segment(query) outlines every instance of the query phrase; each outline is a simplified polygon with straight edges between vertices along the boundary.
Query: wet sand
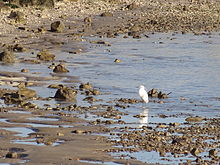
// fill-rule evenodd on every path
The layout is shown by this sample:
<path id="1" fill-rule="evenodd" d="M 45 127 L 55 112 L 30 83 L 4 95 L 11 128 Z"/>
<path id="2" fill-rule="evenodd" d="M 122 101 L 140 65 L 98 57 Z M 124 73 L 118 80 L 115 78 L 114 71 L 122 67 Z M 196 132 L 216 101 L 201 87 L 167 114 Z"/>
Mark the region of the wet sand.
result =
<path id="1" fill-rule="evenodd" d="M 119 35 L 126 37 L 131 36 L 134 38 L 148 37 L 148 33 L 161 32 L 172 32 L 202 34 L 208 34 L 211 32 L 220 30 L 219 17 L 219 13 L 220 5 L 219 1 L 165 1 L 156 1 L 146 2 L 141 0 L 134 4 L 129 0 L 122 3 L 109 3 L 100 2 L 96 3 L 78 2 L 57 3 L 54 9 L 46 9 L 42 10 L 35 7 L 22 8 L 13 10 L 23 12 L 25 21 L 17 22 L 12 18 L 8 18 L 12 9 L 2 9 L 0 19 L 0 50 L 9 49 L 15 52 L 23 51 L 34 52 L 45 49 L 52 51 L 57 50 L 73 54 L 77 54 L 88 49 L 88 44 L 84 44 L 85 37 L 94 36 L 100 37 L 99 44 L 109 45 L 109 43 L 101 41 L 101 37 L 116 37 Z M 114 122 L 107 119 L 103 125 L 96 124 L 100 122 L 92 123 L 61 111 L 62 108 L 40 108 L 33 105 L 24 104 L 33 98 L 29 98 L 9 105 L 2 104 L 0 115 L 0 119 L 8 119 L 6 120 L 0 120 L 0 141 L 1 145 L 0 150 L 0 163 L 18 163 L 24 160 L 26 164 L 89 164 L 86 162 L 80 162 L 80 160 L 85 160 L 97 162 L 112 162 L 128 164 L 146 164 L 136 160 L 130 159 L 131 160 L 116 159 L 109 155 L 107 151 L 119 152 L 114 146 L 117 142 L 107 140 L 107 138 L 96 135 L 104 133 L 110 132 L 110 128 L 104 126 Z M 7 86 L 16 85 L 21 82 L 29 82 L 26 87 L 37 86 L 44 87 L 49 84 L 40 77 L 34 75 L 30 76 L 16 71 L 12 72 L 0 72 L 2 84 Z M 132 130 L 127 134 L 121 134 L 121 139 L 131 136 L 131 141 L 123 140 L 117 143 L 121 145 L 137 145 L 133 139 L 141 139 L 142 135 L 134 135 L 138 133 Z M 50 27 L 51 23 L 60 19 L 65 25 L 64 31 L 60 33 L 52 32 Z M 27 128 L 31 133 L 26 136 L 21 136 L 6 128 L 17 128 Z M 160 136 L 151 143 L 159 143 L 157 139 L 161 138 L 169 140 L 169 135 L 165 134 L 162 135 L 156 130 L 148 136 L 151 138 L 159 134 Z M 110 118 L 124 115 L 125 114 L 110 109 L 108 111 L 110 115 L 103 112 L 97 115 L 106 115 Z M 80 112 L 91 111 L 97 107 L 88 107 L 76 107 L 70 110 Z M 21 140 L 25 140 L 29 141 L 33 139 L 35 145 L 21 144 L 14 143 L 11 141 Z M 47 117 L 52 118 L 59 119 L 54 121 L 46 120 L 37 121 L 29 118 L 38 117 Z M 22 57 L 18 57 L 15 62 L 39 63 L 38 59 L 36 60 L 23 61 Z M 3 87 L 1 91 L 1 98 L 6 93 L 12 93 L 17 91 L 12 90 L 8 90 Z M 170 127 L 174 133 L 180 131 L 175 126 L 163 125 L 163 128 Z M 161 146 L 160 153 L 169 152 L 179 152 L 175 151 L 170 151 L 163 149 L 171 146 Z M 192 152 L 197 155 L 197 147 L 188 148 L 187 153 Z M 213 162 L 220 161 L 214 152 L 213 157 Z M 49 80 L 59 80 L 59 77 L 45 77 Z M 127 104 L 139 103 L 139 100 L 132 100 Z M 216 129 L 215 121 L 208 124 Z M 51 125 L 48 127 L 40 127 L 36 124 Z M 144 128 L 141 133 L 149 131 L 148 128 Z M 183 143 L 181 139 L 172 143 Z M 138 145 L 143 146 L 148 145 L 143 142 Z M 105 109 L 105 106 L 100 105 L 100 109 Z M 180 147 L 180 154 L 185 152 Z M 14 76 L 21 80 L 13 80 Z M 16 113 L 17 110 L 24 112 L 25 113 Z M 36 98 L 41 101 L 44 98 Z M 210 133 L 214 132 L 210 127 Z M 19 49 L 15 47 L 18 43 Z M 218 137 L 217 131 L 214 135 Z M 57 147 L 52 145 L 58 143 Z M 76 88 L 79 93 L 80 88 Z M 122 102 L 127 103 L 127 99 Z M 78 81 L 77 85 L 81 85 Z M 86 94 L 82 94 L 84 98 Z M 11 156 L 11 153 L 16 153 Z"/>

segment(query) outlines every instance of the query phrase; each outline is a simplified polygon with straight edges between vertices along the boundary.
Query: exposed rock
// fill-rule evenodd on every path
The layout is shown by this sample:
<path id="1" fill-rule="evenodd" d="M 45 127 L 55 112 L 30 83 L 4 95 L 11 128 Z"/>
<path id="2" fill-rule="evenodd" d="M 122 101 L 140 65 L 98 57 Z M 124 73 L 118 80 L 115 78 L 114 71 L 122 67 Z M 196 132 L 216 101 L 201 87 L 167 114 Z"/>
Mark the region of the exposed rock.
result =
<path id="1" fill-rule="evenodd" d="M 79 134 L 84 134 L 89 132 L 82 130 L 75 130 L 70 133 Z"/>
<path id="2" fill-rule="evenodd" d="M 56 66 L 55 67 L 53 70 L 53 72 L 58 73 L 64 73 L 69 72 L 68 68 L 67 70 L 64 64 L 61 63 Z"/>
<path id="3" fill-rule="evenodd" d="M 214 157 L 218 155 L 218 151 L 216 149 L 212 149 L 209 151 L 209 155 L 210 157 Z"/>
<path id="4" fill-rule="evenodd" d="M 139 7 L 137 3 L 134 2 L 134 3 L 127 5 L 127 7 L 126 8 L 130 10 L 131 10 L 135 9 Z"/>
<path id="5" fill-rule="evenodd" d="M 115 59 L 114 62 L 116 63 L 120 63 L 122 61 L 119 59 Z"/>
<path id="6" fill-rule="evenodd" d="M 18 156 L 17 152 L 9 152 L 6 154 L 6 158 L 10 158 L 17 159 L 18 157 Z"/>
<path id="7" fill-rule="evenodd" d="M 93 88 L 91 84 L 88 82 L 87 83 L 83 84 L 85 83 L 81 83 L 79 87 L 81 91 L 82 90 L 86 90 L 84 89 L 89 90 Z"/>
<path id="8" fill-rule="evenodd" d="M 190 152 L 193 156 L 198 156 L 198 155 L 200 152 L 201 151 L 197 148 L 193 148 Z"/>
<path id="9" fill-rule="evenodd" d="M 102 17 L 113 17 L 113 13 L 109 12 L 105 12 L 100 15 Z"/>
<path id="10" fill-rule="evenodd" d="M 77 94 L 77 91 L 68 87 L 63 87 L 59 89 L 58 89 L 54 97 L 54 98 L 62 100 L 74 100 Z"/>
<path id="11" fill-rule="evenodd" d="M 15 62 L 15 58 L 13 53 L 7 50 L 6 50 L 0 53 L 0 61 L 1 61 L 5 63 L 14 63 Z"/>
<path id="12" fill-rule="evenodd" d="M 15 23 L 25 23 L 25 21 L 24 14 L 22 12 L 18 11 L 11 11 L 10 16 L 9 14 L 9 18 L 16 20 L 15 21 Z"/>
<path id="13" fill-rule="evenodd" d="M 62 33 L 64 31 L 65 27 L 64 23 L 60 21 L 55 21 L 57 22 L 53 22 L 51 25 L 51 31 L 54 32 Z"/>
<path id="14" fill-rule="evenodd" d="M 91 23 L 92 22 L 92 18 L 90 17 L 86 17 L 85 19 L 84 17 L 84 22 L 87 23 Z"/>
<path id="15" fill-rule="evenodd" d="M 199 117 L 189 117 L 185 119 L 185 121 L 190 122 L 200 122 L 205 118 Z"/>
<path id="16" fill-rule="evenodd" d="M 51 53 L 47 50 L 43 50 L 37 54 L 37 58 L 44 61 L 51 61 L 55 60 L 55 55 Z"/>
<path id="17" fill-rule="evenodd" d="M 63 88 L 65 86 L 62 84 L 52 84 L 48 86 L 48 88 L 52 88 L 56 89 Z"/>
<path id="18" fill-rule="evenodd" d="M 153 88 L 153 90 L 152 88 L 149 92 L 148 90 L 148 95 L 151 97 L 162 99 L 164 99 L 168 98 L 168 96 L 170 93 L 167 94 L 165 93 L 160 92 L 162 91 L 158 92 L 158 90 Z"/>
<path id="19" fill-rule="evenodd" d="M 32 90 L 33 89 L 24 88 L 20 88 L 18 91 L 18 93 L 20 96 L 25 98 L 26 99 L 30 99 L 37 96 L 36 91 Z"/>
<path id="20" fill-rule="evenodd" d="M 25 52 L 27 49 L 23 46 L 19 44 L 14 44 L 16 45 L 9 45 L 7 48 L 8 50 L 16 52 Z"/>
<path id="21" fill-rule="evenodd" d="M 26 73 L 30 72 L 29 71 L 28 69 L 21 69 L 21 72 Z"/>

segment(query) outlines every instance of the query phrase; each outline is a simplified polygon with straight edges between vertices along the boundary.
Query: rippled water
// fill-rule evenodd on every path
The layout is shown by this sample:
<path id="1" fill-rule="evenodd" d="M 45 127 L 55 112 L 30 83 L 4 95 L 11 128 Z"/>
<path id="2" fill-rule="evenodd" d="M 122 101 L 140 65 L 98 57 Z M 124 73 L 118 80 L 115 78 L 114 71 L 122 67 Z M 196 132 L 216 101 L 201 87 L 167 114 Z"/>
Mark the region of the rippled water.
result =
<path id="1" fill-rule="evenodd" d="M 213 117 L 219 115 L 220 105 L 218 99 L 220 91 L 219 85 L 220 81 L 220 37 L 217 33 L 210 36 L 204 35 L 196 36 L 192 34 L 183 35 L 179 34 L 174 35 L 170 34 L 153 34 L 149 38 L 137 39 L 126 39 L 120 38 L 110 39 L 106 40 L 111 43 L 112 47 L 102 46 L 93 46 L 89 53 L 74 55 L 69 60 L 73 66 L 71 74 L 75 76 L 79 76 L 82 81 L 92 83 L 96 86 L 107 92 L 111 92 L 110 99 L 119 98 L 138 98 L 138 87 L 141 83 L 148 89 L 156 88 L 167 93 L 172 92 L 168 100 L 169 104 L 159 104 L 149 103 L 147 106 L 149 113 L 163 113 L 167 114 L 186 113 L 202 116 Z M 125 110 L 132 113 L 141 110 L 139 105 L 135 107 Z M 121 60 L 121 63 L 113 63 L 116 58 Z M 187 101 L 180 101 L 181 97 L 186 98 Z M 84 63 L 86 64 L 77 65 L 77 63 Z M 108 95 L 105 99 L 109 99 Z"/>
<path id="2" fill-rule="evenodd" d="M 149 35 L 149 39 L 144 37 L 140 39 L 124 38 L 122 36 L 112 39 L 101 39 L 111 43 L 112 46 L 99 45 L 84 43 L 90 46 L 88 52 L 77 54 L 71 54 L 63 52 L 55 52 L 58 59 L 64 59 L 67 63 L 67 68 L 71 71 L 59 80 L 47 81 L 44 87 L 34 87 L 33 89 L 37 90 L 38 94 L 43 97 L 53 97 L 57 90 L 46 88 L 49 83 L 66 83 L 66 80 L 86 82 L 90 82 L 103 93 L 99 98 L 104 99 L 104 104 L 108 101 L 120 98 L 139 98 L 138 93 L 138 88 L 142 83 L 149 90 L 153 88 L 159 89 L 166 93 L 172 92 L 168 99 L 164 100 L 165 104 L 160 104 L 151 102 L 147 105 L 139 104 L 132 105 L 128 108 L 119 110 L 130 114 L 121 118 L 130 126 L 138 127 L 150 123 L 157 123 L 184 122 L 185 117 L 190 115 L 195 116 L 201 116 L 210 118 L 220 116 L 220 53 L 220 35 L 214 32 L 212 35 L 174 34 L 168 33 L 164 34 L 159 33 L 157 34 Z M 50 64 L 19 64 L 11 66 L 0 66 L 1 71 L 19 71 L 24 68 L 30 69 L 30 74 L 35 72 L 35 76 L 51 76 L 52 71 L 47 68 Z M 142 156 L 147 153 L 142 152 L 138 153 L 134 153 L 133 156 L 142 161 L 150 161 L 150 157 Z M 79 95 L 77 101 L 77 105 L 91 105 L 86 102 L 82 101 L 83 96 Z M 146 118 L 141 121 L 133 116 L 141 113 L 145 113 Z M 152 152 L 151 156 L 155 159 L 154 164 L 159 159 L 157 155 Z M 96 117 L 87 115 L 87 120 L 95 120 Z M 87 41 L 98 40 L 100 38 L 86 38 Z M 173 117 L 163 118 L 158 117 L 160 114 Z M 121 63 L 114 63 L 114 59 L 120 59 Z M 42 101 L 35 101 L 39 106 L 43 105 Z M 35 55 L 25 54 L 30 58 L 35 58 Z M 48 103 L 56 105 L 56 101 L 52 100 Z"/>

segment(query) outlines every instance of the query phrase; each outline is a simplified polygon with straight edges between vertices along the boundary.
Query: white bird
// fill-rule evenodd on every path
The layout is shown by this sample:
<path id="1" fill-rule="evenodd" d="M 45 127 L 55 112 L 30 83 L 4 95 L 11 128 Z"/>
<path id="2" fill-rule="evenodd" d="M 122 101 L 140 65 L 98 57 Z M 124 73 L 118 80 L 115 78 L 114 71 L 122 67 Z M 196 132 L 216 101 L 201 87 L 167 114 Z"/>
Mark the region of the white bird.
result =
<path id="1" fill-rule="evenodd" d="M 148 94 L 147 91 L 146 91 L 144 86 L 142 85 L 140 85 L 139 90 L 139 95 L 144 102 L 147 103 L 149 102 L 148 98 Z"/>

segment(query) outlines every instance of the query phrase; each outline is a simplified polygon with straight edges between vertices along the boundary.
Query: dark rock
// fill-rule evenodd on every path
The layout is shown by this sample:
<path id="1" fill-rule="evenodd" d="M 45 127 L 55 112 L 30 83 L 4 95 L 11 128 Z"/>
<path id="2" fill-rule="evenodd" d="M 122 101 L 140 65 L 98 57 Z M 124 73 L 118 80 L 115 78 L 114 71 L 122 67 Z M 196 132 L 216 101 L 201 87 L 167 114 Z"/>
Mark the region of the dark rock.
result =
<path id="1" fill-rule="evenodd" d="M 64 31 L 65 27 L 64 23 L 60 21 L 55 21 L 57 22 L 53 22 L 51 25 L 51 31 L 54 32 L 62 33 Z"/>
<path id="2" fill-rule="evenodd" d="M 29 71 L 28 69 L 21 69 L 21 72 L 26 73 L 30 72 Z"/>
<path id="3" fill-rule="evenodd" d="M 51 53 L 47 50 L 43 50 L 37 54 L 37 58 L 44 61 L 54 61 L 55 59 L 55 55 Z"/>
<path id="4" fill-rule="evenodd" d="M 64 64 L 61 63 L 56 66 L 55 67 L 53 70 L 53 72 L 58 73 L 64 73 L 69 72 L 68 68 L 67 70 Z"/>
<path id="5" fill-rule="evenodd" d="M 68 87 L 65 87 L 58 89 L 54 97 L 54 98 L 62 100 L 74 100 L 77 94 L 77 91 L 72 89 Z"/>
<path id="6" fill-rule="evenodd" d="M 87 23 L 91 23 L 92 22 L 92 18 L 90 17 L 86 17 L 85 19 L 84 17 L 84 22 Z"/>
<path id="7" fill-rule="evenodd" d="M 0 53 L 0 61 L 1 61 L 5 63 L 14 63 L 15 62 L 15 58 L 13 53 L 7 50 L 6 50 Z"/>
<path id="8" fill-rule="evenodd" d="M 83 84 L 85 83 L 81 83 L 79 87 L 80 89 L 81 90 L 85 90 L 83 89 L 89 90 L 93 88 L 91 84 L 88 82 L 87 83 Z"/>
<path id="9" fill-rule="evenodd" d="M 14 44 L 16 45 L 10 45 L 6 48 L 9 50 L 15 52 L 25 52 L 27 49 L 23 46 L 19 44 Z"/>
<path id="10" fill-rule="evenodd" d="M 119 59 L 115 59 L 114 62 L 116 63 L 120 63 L 122 61 Z"/>
<path id="11" fill-rule="evenodd" d="M 9 152 L 6 154 L 6 158 L 11 158 L 15 159 L 19 157 L 18 156 L 17 152 Z"/>
<path id="12" fill-rule="evenodd" d="M 209 151 L 209 155 L 210 157 L 214 157 L 218 155 L 218 151 L 216 149 L 212 149 Z"/>
<path id="13" fill-rule="evenodd" d="M 102 17 L 113 17 L 113 13 L 109 12 L 105 12 L 100 15 Z"/>
<path id="14" fill-rule="evenodd" d="M 22 101 L 22 99 L 18 93 L 12 93 L 14 92 L 10 93 L 5 93 L 2 98 L 3 100 L 4 98 L 4 103 L 7 104 L 20 104 Z"/>
<path id="15" fill-rule="evenodd" d="M 131 3 L 133 4 L 129 4 L 126 8 L 130 10 L 132 10 L 138 8 L 138 4 L 136 3 Z"/>
<path id="16" fill-rule="evenodd" d="M 26 99 L 32 99 L 32 98 L 37 96 L 36 91 L 35 91 L 31 89 L 25 88 L 20 88 L 17 93 L 22 97 Z"/>
<path id="17" fill-rule="evenodd" d="M 193 156 L 198 156 L 198 155 L 200 152 L 201 151 L 197 148 L 193 148 L 190 152 Z"/>
<path id="18" fill-rule="evenodd" d="M 11 11 L 10 16 L 9 14 L 9 18 L 14 19 L 16 23 L 25 23 L 25 21 L 24 14 L 22 12 L 18 11 Z"/>

